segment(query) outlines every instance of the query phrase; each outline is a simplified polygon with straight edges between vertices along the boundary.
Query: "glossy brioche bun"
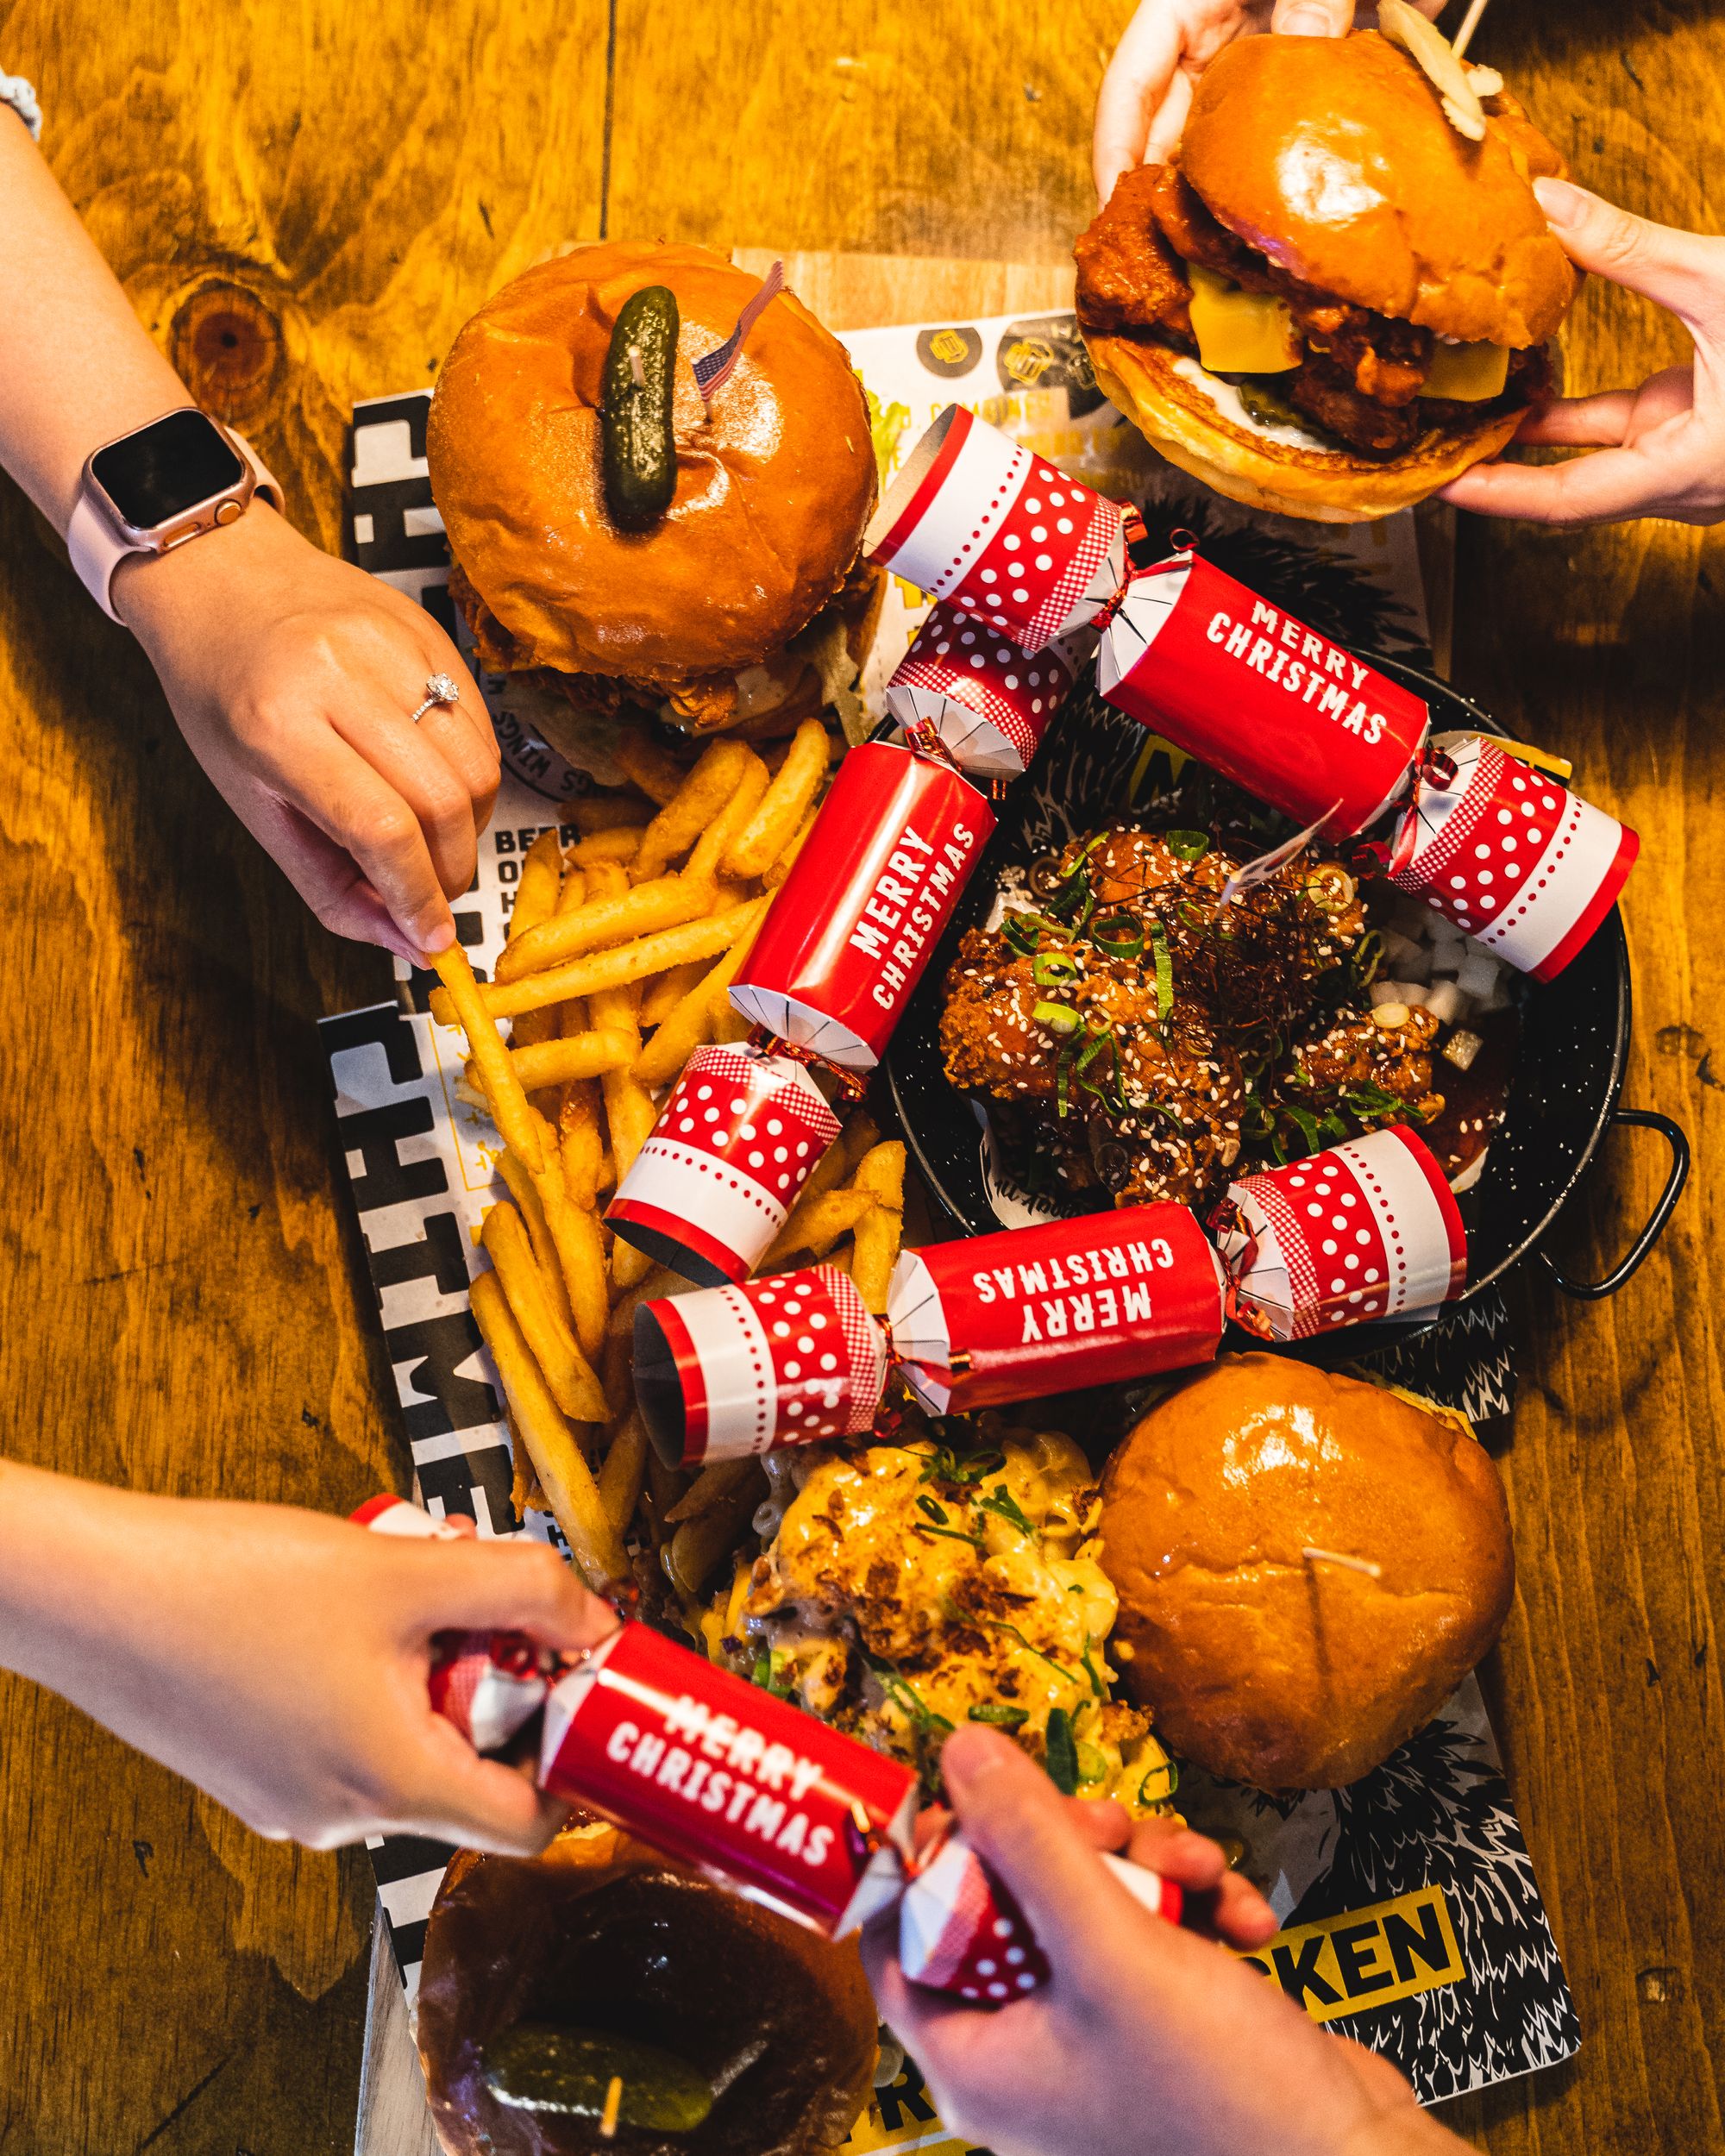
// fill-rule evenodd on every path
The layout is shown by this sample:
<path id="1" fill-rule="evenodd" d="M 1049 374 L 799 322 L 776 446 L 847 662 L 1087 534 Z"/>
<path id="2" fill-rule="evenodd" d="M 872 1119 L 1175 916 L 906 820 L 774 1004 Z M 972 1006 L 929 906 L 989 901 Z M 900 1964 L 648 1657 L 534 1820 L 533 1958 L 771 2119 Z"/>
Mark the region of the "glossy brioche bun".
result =
<path id="1" fill-rule="evenodd" d="M 1545 342 L 1565 317 L 1577 290 L 1577 275 L 1533 193 L 1532 177 L 1564 170 L 1559 154 L 1522 116 L 1489 122 L 1484 141 L 1471 143 L 1446 120 L 1438 91 L 1409 55 L 1374 31 L 1342 37 L 1251 36 L 1232 42 L 1198 78 L 1176 158 L 1182 172 L 1220 222 L 1306 285 L 1452 338 L 1521 348 Z"/>
<path id="2" fill-rule="evenodd" d="M 566 1830 L 536 1861 L 458 1852 L 447 1871 L 430 1917 L 418 1998 L 417 2034 L 435 2124 L 446 2156 L 815 2156 L 842 2146 L 867 2099 L 877 2052 L 877 2020 L 854 1940 L 835 1944 L 715 1886 L 615 1828 L 593 1824 Z M 596 2119 L 532 2111 L 500 2103 L 483 2078 L 486 2042 L 526 2020 L 613 2031 L 668 2049 L 718 2082 L 734 2075 L 700 2126 L 677 2133 L 620 2126 L 607 2141 Z M 737 2064 L 757 2042 L 765 2047 L 751 2064 Z"/>
<path id="3" fill-rule="evenodd" d="M 1230 420 L 1201 385 L 1181 374 L 1172 348 L 1149 342 L 1085 332 L 1084 340 L 1100 388 L 1169 461 L 1227 498 L 1257 509 L 1327 523 L 1352 523 L 1382 517 L 1424 500 L 1476 463 L 1497 454 L 1512 438 L 1525 414 L 1525 406 L 1496 414 L 1469 431 L 1433 430 L 1408 453 L 1391 460 L 1370 458 L 1345 449 L 1293 445 Z"/>
<path id="4" fill-rule="evenodd" d="M 1509 1608 L 1515 1573 L 1507 1506 L 1493 1462 L 1461 1424 L 1383 1388 L 1280 1357 L 1228 1356 L 1151 1410 L 1111 1458 L 1103 1482 L 1102 1562 L 1120 1597 L 1115 1639 L 1131 1651 L 1120 1664 L 1125 1683 L 1171 1751 L 1219 1776 L 1274 1791 L 1346 1785 L 1369 1772 L 1427 1722 L 1496 1641 Z M 1308 1545 L 1378 1563 L 1381 1578 L 1301 1557 Z"/>
<path id="5" fill-rule="evenodd" d="M 726 338 L 760 279 L 699 247 L 599 241 L 525 272 L 491 298 L 460 332 L 440 374 L 427 427 L 430 485 L 455 558 L 484 605 L 510 636 L 517 664 L 620 678 L 665 695 L 690 677 L 758 664 L 808 624 L 851 568 L 876 492 L 867 402 L 843 347 L 788 291 L 772 300 L 756 322 L 709 419 L 691 373 L 692 362 Z M 668 285 L 678 300 L 681 322 L 672 405 L 679 466 L 672 505 L 653 529 L 630 536 L 612 524 L 603 498 L 598 404 L 612 328 L 624 300 L 649 285 Z"/>

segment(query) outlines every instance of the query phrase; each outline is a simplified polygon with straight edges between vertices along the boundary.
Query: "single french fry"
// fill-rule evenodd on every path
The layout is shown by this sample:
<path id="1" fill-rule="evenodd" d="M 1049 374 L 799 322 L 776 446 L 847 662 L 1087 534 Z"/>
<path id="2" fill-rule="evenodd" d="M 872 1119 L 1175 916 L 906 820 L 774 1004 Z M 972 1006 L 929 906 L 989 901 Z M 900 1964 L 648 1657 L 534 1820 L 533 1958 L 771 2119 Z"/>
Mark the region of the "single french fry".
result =
<path id="1" fill-rule="evenodd" d="M 598 1590 L 630 1575 L 620 1538 L 604 1509 L 594 1478 L 569 1421 L 561 1413 L 513 1315 L 496 1273 L 486 1272 L 473 1282 L 472 1307 L 475 1322 L 492 1355 L 511 1414 L 524 1444 L 551 1510 L 587 1583 Z"/>
<path id="2" fill-rule="evenodd" d="M 768 891 L 774 890 L 782 884 L 811 833 L 819 810 L 809 814 L 780 854 L 767 868 L 762 880 Z"/>
<path id="3" fill-rule="evenodd" d="M 841 1189 L 826 1192 L 806 1207 L 800 1200 L 762 1262 L 761 1270 L 769 1272 L 799 1252 L 806 1252 L 818 1260 L 824 1259 L 841 1237 L 852 1232 L 875 1200 L 864 1191 Z"/>
<path id="4" fill-rule="evenodd" d="M 765 899 L 757 899 L 736 912 L 750 916 L 739 927 L 724 957 L 710 968 L 665 1018 L 632 1066 L 632 1075 L 645 1087 L 657 1087 L 670 1083 L 678 1076 L 695 1049 L 709 1034 L 719 1011 L 728 1008 L 728 988 L 746 958 L 768 906 Z"/>
<path id="5" fill-rule="evenodd" d="M 731 1493 L 743 1482 L 750 1479 L 757 1464 L 752 1457 L 715 1463 L 702 1469 L 687 1491 L 665 1515 L 668 1524 L 677 1525 L 702 1516 Z"/>
<path id="6" fill-rule="evenodd" d="M 596 1029 L 534 1042 L 511 1051 L 519 1083 L 530 1093 L 561 1086 L 571 1081 L 597 1076 L 607 1071 L 626 1069 L 638 1052 L 638 1036 L 632 1031 Z"/>
<path id="7" fill-rule="evenodd" d="M 750 753 L 743 742 L 720 738 L 707 747 L 672 798 L 663 805 L 648 828 L 631 869 L 632 881 L 640 883 L 661 876 L 668 864 L 687 852 L 735 791 Z"/>
<path id="8" fill-rule="evenodd" d="M 514 1149 L 531 1172 L 538 1173 L 545 1164 L 539 1119 L 530 1106 L 511 1063 L 509 1052 L 486 1008 L 465 952 L 457 942 L 431 958 L 454 1012 L 455 1020 L 464 1030 L 497 1126 L 506 1144 Z"/>
<path id="9" fill-rule="evenodd" d="M 561 812 L 564 820 L 583 836 L 630 824 L 643 828 L 655 812 L 656 804 L 630 787 L 580 796 L 563 805 Z"/>
<path id="10" fill-rule="evenodd" d="M 505 1149 L 499 1163 L 499 1171 L 524 1219 L 539 1268 L 563 1325 L 574 1331 L 572 1313 L 557 1246 L 550 1232 L 538 1185 L 516 1155 Z"/>
<path id="11" fill-rule="evenodd" d="M 612 1068 L 600 1075 L 610 1145 L 620 1183 L 656 1123 L 658 1111 L 649 1090 L 624 1068 Z M 589 999 L 590 1014 L 597 1026 L 624 1034 L 634 1043 L 638 1055 L 639 1034 L 626 988 L 599 992 Z"/>
<path id="12" fill-rule="evenodd" d="M 581 906 L 588 894 L 588 876 L 580 864 L 572 862 L 566 869 L 554 910 L 554 915 L 568 914 Z"/>
<path id="13" fill-rule="evenodd" d="M 718 1503 L 698 1519 L 679 1525 L 664 1552 L 665 1570 L 673 1586 L 684 1595 L 698 1595 L 721 1561 L 729 1556 L 767 1490 L 766 1478 L 756 1460 L 744 1463 L 752 1471 Z"/>
<path id="14" fill-rule="evenodd" d="M 850 1270 L 852 1280 L 865 1307 L 876 1316 L 887 1313 L 888 1285 L 900 1250 L 903 1222 L 901 1212 L 875 1201 L 858 1220 L 854 1230 Z"/>
<path id="15" fill-rule="evenodd" d="M 688 1480 L 681 1470 L 667 1467 L 656 1449 L 649 1445 L 644 1510 L 648 1519 L 655 1548 L 659 1549 L 665 1538 L 663 1514 L 675 1504 Z"/>
<path id="16" fill-rule="evenodd" d="M 480 1238 L 518 1323 L 561 1412 L 574 1421 L 605 1420 L 609 1410 L 598 1379 L 580 1350 L 572 1330 L 563 1322 L 540 1271 L 523 1218 L 512 1204 L 504 1202 L 493 1206 L 485 1219 Z"/>
<path id="17" fill-rule="evenodd" d="M 638 1020 L 643 1029 L 655 1028 L 671 1014 L 678 1003 L 698 985 L 708 968 L 699 961 L 671 969 L 646 984 Z"/>
<path id="18" fill-rule="evenodd" d="M 753 750 L 744 747 L 745 760 L 728 799 L 700 833 L 681 873 L 692 881 L 711 882 L 717 877 L 721 863 L 737 835 L 749 824 L 768 787 L 770 775 L 764 761 Z"/>
<path id="19" fill-rule="evenodd" d="M 601 1096 L 595 1082 L 581 1081 L 565 1087 L 558 1122 L 559 1146 L 565 1182 L 573 1202 L 591 1208 L 596 1205 L 604 1148 L 600 1123 Z"/>
<path id="20" fill-rule="evenodd" d="M 607 987 L 629 985 L 694 959 L 711 959 L 727 950 L 758 922 L 762 903 L 758 899 L 650 935 L 616 949 L 598 951 L 512 982 L 475 984 L 481 1008 L 494 1018 L 510 1017 L 574 996 L 589 996 Z M 444 1025 L 461 1023 L 453 993 L 447 987 L 433 990 L 430 1000 L 433 1019 Z"/>
<path id="21" fill-rule="evenodd" d="M 890 1140 L 873 1144 L 857 1163 L 850 1178 L 852 1188 L 866 1191 L 876 1202 L 894 1212 L 903 1213 L 906 1164 L 906 1149 L 902 1141 Z"/>
<path id="22" fill-rule="evenodd" d="M 632 1410 L 618 1428 L 602 1463 L 598 1480 L 600 1499 L 609 1520 L 620 1537 L 625 1533 L 637 1506 L 644 1478 L 649 1443 L 646 1427 L 638 1412 Z"/>
<path id="23" fill-rule="evenodd" d="M 549 918 L 556 907 L 562 874 L 562 858 L 557 829 L 551 828 L 539 833 L 524 855 L 506 930 L 506 939 L 512 940 Z"/>
<path id="24" fill-rule="evenodd" d="M 849 1177 L 852 1163 L 847 1147 L 851 1125 L 847 1125 L 825 1154 L 817 1161 L 797 1198 L 773 1248 L 794 1250 L 806 1246 L 799 1240 L 815 1206 Z M 873 1133 L 875 1127 L 867 1112 L 859 1112 L 852 1120 Z"/>
<path id="25" fill-rule="evenodd" d="M 645 828 L 644 824 L 627 824 L 611 827 L 579 840 L 570 853 L 571 862 L 584 868 L 605 862 L 627 863 L 637 856 Z"/>
<path id="26" fill-rule="evenodd" d="M 597 1212 L 574 1200 L 567 1187 L 559 1160 L 554 1158 L 536 1183 L 570 1308 L 570 1326 L 584 1356 L 591 1361 L 602 1349 L 609 1300 L 604 1242 Z"/>
<path id="27" fill-rule="evenodd" d="M 637 1285 L 651 1268 L 653 1262 L 649 1256 L 618 1237 L 613 1241 L 611 1256 L 611 1275 L 613 1292 L 621 1294 Z"/>
<path id="28" fill-rule="evenodd" d="M 499 956 L 495 974 L 499 982 L 511 982 L 590 951 L 612 947 L 696 918 L 708 911 L 704 891 L 680 876 L 667 876 L 637 887 L 618 896 L 589 898 L 567 913 L 560 912 L 509 944 Z"/>
<path id="29" fill-rule="evenodd" d="M 635 724 L 620 729 L 612 744 L 612 755 L 636 788 L 655 804 L 662 806 L 674 797 L 687 777 L 688 768 L 660 743 L 650 741 L 643 727 Z"/>
<path id="30" fill-rule="evenodd" d="M 720 1010 L 712 1023 L 711 1038 L 719 1044 L 739 1043 L 746 1039 L 753 1029 L 750 1022 L 728 1005 Z"/>
<path id="31" fill-rule="evenodd" d="M 724 870 L 732 876 L 748 879 L 762 877 L 792 839 L 825 777 L 830 753 L 830 741 L 819 719 L 809 718 L 798 727 L 784 760 L 750 818 L 733 840 L 724 857 Z"/>

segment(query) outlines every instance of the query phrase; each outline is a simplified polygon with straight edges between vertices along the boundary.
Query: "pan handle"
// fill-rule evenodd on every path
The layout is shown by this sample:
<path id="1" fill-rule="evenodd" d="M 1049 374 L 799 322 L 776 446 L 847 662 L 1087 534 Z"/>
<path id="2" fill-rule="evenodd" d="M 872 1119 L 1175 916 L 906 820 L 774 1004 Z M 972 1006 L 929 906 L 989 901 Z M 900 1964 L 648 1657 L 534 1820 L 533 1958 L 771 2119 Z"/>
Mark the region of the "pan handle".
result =
<path id="1" fill-rule="evenodd" d="M 1569 1277 L 1542 1247 L 1537 1253 L 1559 1286 L 1567 1294 L 1580 1300 L 1599 1300 L 1615 1294 L 1639 1269 L 1665 1228 L 1684 1188 L 1690 1164 L 1690 1146 L 1685 1133 L 1674 1121 L 1659 1112 L 1615 1108 L 1610 1119 L 1613 1126 L 1622 1125 L 1654 1129 L 1665 1138 L 1672 1154 L 1671 1169 L 1664 1188 L 1648 1219 L 1617 1267 L 1597 1282 L 1578 1282 Z"/>

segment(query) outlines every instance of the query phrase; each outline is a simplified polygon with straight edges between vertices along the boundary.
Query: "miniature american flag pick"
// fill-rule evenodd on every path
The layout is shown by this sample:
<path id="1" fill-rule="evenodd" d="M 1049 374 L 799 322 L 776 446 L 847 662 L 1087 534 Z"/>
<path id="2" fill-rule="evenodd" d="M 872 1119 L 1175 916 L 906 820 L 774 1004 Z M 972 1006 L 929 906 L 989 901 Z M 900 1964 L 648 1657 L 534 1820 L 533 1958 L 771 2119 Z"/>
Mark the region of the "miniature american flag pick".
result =
<path id="1" fill-rule="evenodd" d="M 783 260 L 776 259 L 757 291 L 745 304 L 730 336 L 712 352 L 693 362 L 692 369 L 698 390 L 707 407 L 733 372 L 750 329 L 771 300 L 785 287 Z"/>

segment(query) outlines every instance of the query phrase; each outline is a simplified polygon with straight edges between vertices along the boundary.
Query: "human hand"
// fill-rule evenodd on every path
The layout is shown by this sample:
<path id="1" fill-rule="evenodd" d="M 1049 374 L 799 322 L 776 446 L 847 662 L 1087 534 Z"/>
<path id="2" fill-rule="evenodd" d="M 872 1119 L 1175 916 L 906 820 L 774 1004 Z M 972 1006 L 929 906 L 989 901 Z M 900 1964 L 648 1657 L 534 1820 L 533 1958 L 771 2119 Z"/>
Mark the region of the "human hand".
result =
<path id="1" fill-rule="evenodd" d="M 892 1918 L 866 1932 L 862 1949 L 881 2012 L 918 2062 L 946 2124 L 1003 2156 L 1143 2156 L 1162 2148 L 1190 2156 L 1331 2156 L 1396 2149 L 1457 2149 L 1461 2146 L 1420 2114 L 1408 2083 L 1385 2061 L 1317 2028 L 1276 1988 L 1216 1946 L 1146 1912 L 1096 1859 L 1096 1848 L 1131 1843 L 1131 1853 L 1196 1891 L 1221 1883 L 1218 1925 L 1233 1946 L 1259 1946 L 1276 1927 L 1267 1905 L 1244 1880 L 1225 1878 L 1220 1851 L 1199 1835 L 1155 1823 L 1132 1830 L 1117 1806 L 1082 1806 L 1060 1797 L 1043 1771 L 1000 1733 L 966 1725 L 946 1741 L 942 1775 L 969 1841 L 1018 1901 L 1054 1972 L 1037 1993 L 989 2012 L 909 1984 L 898 1964 Z"/>
<path id="2" fill-rule="evenodd" d="M 455 941 L 449 899 L 469 887 L 499 780 L 499 760 L 487 711 L 455 648 L 427 612 L 400 592 L 311 546 L 260 501 L 235 525 L 160 557 L 124 564 L 115 583 L 116 605 L 154 662 L 189 745 L 230 806 L 283 869 L 323 923 L 337 933 L 381 944 L 411 961 Z M 416 725 L 410 718 L 432 674 L 448 674 L 461 690 L 455 708 L 432 707 Z"/>
<path id="3" fill-rule="evenodd" d="M 428 1684 L 434 1634 L 445 1630 L 519 1630 L 554 1650 L 578 1650 L 614 1628 L 615 1617 L 546 1545 L 371 1535 L 351 1523 L 290 1507 L 147 1497 L 7 1466 L 7 1498 L 28 1518 L 31 1579 L 28 1591 L 9 1565 L 0 1623 L 0 1660 L 60 1692 L 127 1741 L 195 1783 L 260 1833 L 326 1849 L 384 1832 L 409 1831 L 485 1849 L 528 1855 L 544 1846 L 566 1814 L 522 1773 L 479 1754 L 430 1704 Z"/>
<path id="4" fill-rule="evenodd" d="M 1121 173 L 1145 163 L 1165 162 L 1182 132 L 1195 79 L 1235 37 L 1267 32 L 1321 36 L 1342 36 L 1352 27 L 1374 27 L 1376 6 L 1340 0 L 1140 0 L 1106 72 L 1098 102 L 1093 136 L 1093 169 L 1099 197 L 1105 204 Z M 1445 0 L 1414 0 L 1424 13 L 1435 18 Z"/>
<path id="5" fill-rule="evenodd" d="M 1476 466 L 1443 492 L 1442 499 L 1477 513 L 1571 526 L 1647 516 L 1706 524 L 1725 517 L 1725 239 L 1659 227 L 1628 213 L 1570 182 L 1540 178 L 1534 185 L 1551 228 L 1578 266 L 1654 301 L 1678 317 L 1695 341 L 1694 365 L 1665 370 L 1634 388 L 1558 400 L 1527 418 L 1515 438 L 1520 444 L 1598 448 L 1600 454 L 1542 467 L 1495 462 Z"/>

